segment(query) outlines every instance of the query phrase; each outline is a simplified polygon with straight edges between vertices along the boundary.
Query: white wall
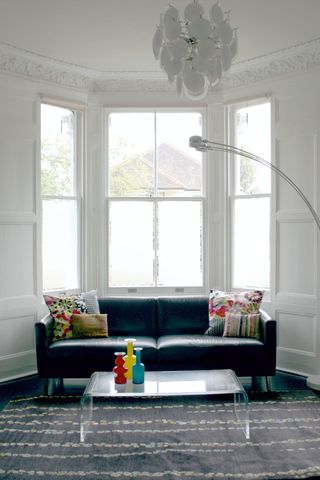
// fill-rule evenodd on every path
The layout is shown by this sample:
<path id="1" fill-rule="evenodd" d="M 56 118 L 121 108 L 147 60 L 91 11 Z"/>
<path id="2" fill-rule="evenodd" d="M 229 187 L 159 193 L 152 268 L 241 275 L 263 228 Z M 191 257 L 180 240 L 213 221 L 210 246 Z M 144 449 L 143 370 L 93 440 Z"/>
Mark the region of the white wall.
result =
<path id="1" fill-rule="evenodd" d="M 40 220 L 41 216 L 39 195 L 40 179 L 39 175 L 40 159 L 40 96 L 45 95 L 86 101 L 86 95 L 69 91 L 8 75 L 0 75 L 0 333 L 0 381 L 36 372 L 34 324 L 42 308 L 41 281 L 41 241 Z"/>
<path id="2" fill-rule="evenodd" d="M 271 302 L 267 307 L 277 320 L 278 332 L 278 346 L 277 367 L 282 369 L 303 374 L 320 373 L 320 234 L 312 217 L 299 195 L 285 182 L 278 177 L 273 179 L 273 224 L 271 241 L 272 253 L 272 281 Z M 320 160 L 319 156 L 320 112 L 320 71 L 316 70 L 309 73 L 299 74 L 271 80 L 229 91 L 226 95 L 226 101 L 267 94 L 271 94 L 273 118 L 273 162 L 294 181 L 305 194 L 318 213 L 320 212 Z"/>
<path id="3" fill-rule="evenodd" d="M 85 237 L 87 245 L 84 268 L 84 288 L 99 288 L 99 293 L 104 294 L 103 278 L 105 261 L 103 257 L 104 229 L 100 229 L 104 216 L 100 201 L 103 194 L 103 174 L 104 139 L 103 106 L 184 106 L 185 102 L 168 93 L 121 93 L 91 95 L 66 87 L 56 87 L 47 82 L 42 83 L 5 74 L 0 74 L 0 344 L 0 381 L 36 372 L 34 336 L 34 322 L 42 309 L 41 280 L 39 174 L 39 136 L 40 132 L 39 117 L 40 94 L 87 103 L 86 126 L 86 141 L 85 190 L 87 194 L 85 205 Z M 278 319 L 278 367 L 306 374 L 320 372 L 319 332 L 320 288 L 319 276 L 320 266 L 319 235 L 310 216 L 297 195 L 282 182 L 275 181 L 276 193 L 274 205 L 275 218 L 272 236 L 272 289 L 270 301 L 265 307 Z M 272 94 L 274 125 L 273 129 L 274 161 L 300 185 L 316 208 L 320 211 L 319 189 L 320 185 L 319 173 L 320 167 L 319 151 L 320 71 L 315 71 L 252 84 L 244 87 L 226 90 L 225 101 L 239 100 L 248 97 Z M 210 223 L 211 235 L 209 245 L 209 286 L 229 287 L 226 272 L 226 224 L 225 169 L 222 163 L 210 162 L 208 168 L 210 185 L 215 187 L 210 191 L 209 201 L 211 206 Z M 225 116 L 222 97 L 215 97 L 208 107 L 208 138 L 223 139 Z"/>

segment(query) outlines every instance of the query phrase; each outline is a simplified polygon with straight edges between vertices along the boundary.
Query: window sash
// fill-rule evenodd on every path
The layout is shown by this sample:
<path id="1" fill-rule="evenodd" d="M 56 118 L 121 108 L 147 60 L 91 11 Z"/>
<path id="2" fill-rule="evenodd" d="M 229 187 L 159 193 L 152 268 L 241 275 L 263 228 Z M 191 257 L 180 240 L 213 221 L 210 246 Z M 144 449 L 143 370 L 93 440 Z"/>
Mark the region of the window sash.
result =
<path id="1" fill-rule="evenodd" d="M 157 224 L 158 207 L 160 203 L 198 203 L 201 213 L 201 233 L 201 251 L 202 259 L 201 263 L 202 275 L 202 284 L 192 286 L 183 284 L 174 286 L 163 286 L 158 283 L 159 278 L 158 274 L 159 264 L 159 249 L 154 247 L 155 254 L 153 270 L 153 285 L 148 287 L 140 286 L 114 286 L 110 285 L 109 277 L 110 267 L 110 240 L 107 246 L 107 263 L 106 267 L 107 283 L 107 290 L 119 293 L 149 293 L 153 290 L 158 292 L 167 293 L 202 293 L 206 283 L 205 260 L 205 220 L 206 216 L 205 211 L 205 198 L 193 197 L 174 197 L 170 198 L 156 197 L 148 198 L 126 197 L 111 197 L 106 199 L 106 205 L 107 217 L 106 230 L 109 231 L 110 211 L 111 203 L 126 202 L 148 203 L 153 205 L 153 211 L 156 212 L 153 219 L 154 245 L 158 245 L 158 240 L 159 230 Z"/>
<path id="2" fill-rule="evenodd" d="M 83 154 L 84 150 L 83 145 L 84 140 L 83 136 L 84 106 L 73 103 L 66 103 L 55 99 L 43 98 L 40 105 L 48 105 L 61 108 L 72 111 L 74 115 L 73 150 L 74 167 L 75 171 L 73 179 L 73 195 L 51 195 L 41 194 L 41 205 L 48 200 L 60 200 L 69 202 L 75 202 L 77 214 L 76 222 L 77 226 L 75 234 L 77 241 L 77 285 L 62 290 L 58 287 L 45 290 L 46 294 L 51 293 L 64 292 L 69 294 L 78 292 L 82 289 L 84 273 L 83 268 L 84 263 L 83 254 L 83 237 L 84 235 L 83 228 Z M 44 260 L 41 254 L 41 259 L 42 265 Z M 41 176 L 41 167 L 40 174 Z"/>
<path id="3" fill-rule="evenodd" d="M 229 214 L 229 236 L 228 249 L 229 253 L 228 270 L 228 283 L 230 289 L 236 289 L 259 288 L 270 289 L 270 275 L 269 278 L 269 284 L 267 287 L 262 285 L 240 285 L 235 283 L 235 250 L 236 246 L 235 229 L 235 210 L 236 202 L 244 200 L 269 199 L 269 210 L 271 207 L 271 192 L 255 193 L 237 193 L 236 175 L 240 172 L 237 172 L 236 161 L 239 156 L 233 154 L 229 154 L 229 202 L 228 206 Z M 228 105 L 228 135 L 230 139 L 229 143 L 234 144 L 236 143 L 236 136 L 237 132 L 236 127 L 236 113 L 243 108 L 268 103 L 266 99 L 261 98 L 246 102 Z M 269 217 L 269 242 L 270 240 L 270 230 L 271 226 L 270 215 Z M 271 269 L 270 253 L 269 249 L 269 266 Z"/>
<path id="4" fill-rule="evenodd" d="M 102 244 L 107 246 L 104 259 L 103 283 L 106 293 L 115 294 L 136 294 L 140 295 L 161 294 L 163 295 L 168 294 L 172 295 L 177 294 L 203 294 L 208 281 L 208 267 L 206 260 L 208 257 L 207 250 L 208 246 L 207 233 L 207 226 L 208 210 L 206 197 L 207 193 L 206 184 L 206 154 L 202 158 L 202 190 L 199 195 L 194 197 L 188 196 L 166 198 L 155 195 L 151 197 L 138 197 L 134 196 L 122 197 L 109 195 L 108 147 L 109 137 L 108 119 L 110 114 L 119 112 L 124 113 L 134 112 L 169 113 L 183 113 L 185 112 L 190 113 L 195 112 L 200 114 L 202 118 L 202 133 L 205 137 L 206 122 L 205 109 L 192 108 L 117 108 L 105 109 L 106 129 L 106 147 L 105 152 L 106 156 L 106 160 L 104 168 L 105 179 L 105 206 L 104 215 L 101 221 L 105 222 L 105 227 Z M 191 287 L 184 286 L 166 287 L 159 286 L 149 287 L 114 287 L 110 286 L 109 277 L 109 249 L 108 240 L 109 218 L 109 203 L 115 201 L 136 201 L 152 202 L 156 205 L 158 201 L 165 201 L 200 202 L 202 211 L 202 264 L 203 268 L 202 277 L 202 287 Z M 157 273 L 157 265 L 155 265 L 155 276 Z M 156 180 L 154 177 L 154 187 L 156 187 Z M 157 229 L 155 229 L 155 235 L 157 235 Z M 157 143 L 155 139 L 155 149 Z M 155 162 L 158 162 L 156 157 Z"/>

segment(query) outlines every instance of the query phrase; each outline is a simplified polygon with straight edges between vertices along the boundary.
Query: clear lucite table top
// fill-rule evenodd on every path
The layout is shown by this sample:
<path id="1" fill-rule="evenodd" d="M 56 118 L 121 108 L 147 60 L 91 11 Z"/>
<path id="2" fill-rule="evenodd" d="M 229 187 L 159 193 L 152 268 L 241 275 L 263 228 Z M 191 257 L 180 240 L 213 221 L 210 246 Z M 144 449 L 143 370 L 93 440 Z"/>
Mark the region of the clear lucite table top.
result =
<path id="1" fill-rule="evenodd" d="M 145 372 L 145 382 L 142 384 L 134 384 L 130 381 L 122 385 L 115 384 L 114 379 L 114 374 L 111 372 L 96 372 L 92 375 L 83 396 L 103 397 L 164 396 L 226 394 L 230 394 L 245 391 L 235 374 L 232 370 L 192 370 L 190 371 L 169 371 Z"/>

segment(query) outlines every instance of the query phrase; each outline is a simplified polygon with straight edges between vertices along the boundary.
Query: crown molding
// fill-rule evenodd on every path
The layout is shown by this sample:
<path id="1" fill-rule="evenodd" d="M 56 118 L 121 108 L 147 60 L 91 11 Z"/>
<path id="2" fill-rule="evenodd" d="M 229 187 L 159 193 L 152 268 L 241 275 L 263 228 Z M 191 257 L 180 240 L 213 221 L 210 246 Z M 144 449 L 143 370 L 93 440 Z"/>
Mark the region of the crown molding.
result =
<path id="1" fill-rule="evenodd" d="M 270 54 L 234 64 L 231 69 L 229 74 L 224 78 L 223 87 L 225 89 L 242 86 L 285 75 L 301 72 L 306 72 L 320 67 L 320 38 L 274 52 Z"/>
<path id="2" fill-rule="evenodd" d="M 161 71 L 153 72 L 142 71 L 136 72 L 109 72 L 97 70 L 66 62 L 34 53 L 14 46 L 4 42 L 0 42 L 0 72 L 26 77 L 38 81 L 43 81 L 62 86 L 76 89 L 87 93 L 146 92 L 175 92 L 174 86 L 168 82 L 165 74 Z M 281 50 L 273 53 L 234 64 L 228 74 L 223 77 L 219 90 L 229 89 L 254 83 L 268 79 L 298 72 L 304 72 L 320 67 L 320 38 L 311 41 Z"/>

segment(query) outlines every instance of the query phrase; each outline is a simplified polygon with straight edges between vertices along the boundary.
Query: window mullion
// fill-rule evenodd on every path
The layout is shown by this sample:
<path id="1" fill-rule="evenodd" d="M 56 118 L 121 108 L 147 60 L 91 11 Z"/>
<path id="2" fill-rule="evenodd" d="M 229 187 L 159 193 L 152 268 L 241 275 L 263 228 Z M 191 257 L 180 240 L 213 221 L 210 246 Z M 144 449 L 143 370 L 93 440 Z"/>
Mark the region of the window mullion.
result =
<path id="1" fill-rule="evenodd" d="M 154 281 L 155 287 L 158 287 L 158 280 L 159 262 L 158 241 L 158 230 L 159 226 L 158 211 L 158 200 L 155 200 L 154 203 Z"/>

